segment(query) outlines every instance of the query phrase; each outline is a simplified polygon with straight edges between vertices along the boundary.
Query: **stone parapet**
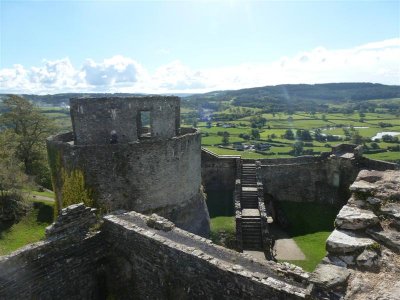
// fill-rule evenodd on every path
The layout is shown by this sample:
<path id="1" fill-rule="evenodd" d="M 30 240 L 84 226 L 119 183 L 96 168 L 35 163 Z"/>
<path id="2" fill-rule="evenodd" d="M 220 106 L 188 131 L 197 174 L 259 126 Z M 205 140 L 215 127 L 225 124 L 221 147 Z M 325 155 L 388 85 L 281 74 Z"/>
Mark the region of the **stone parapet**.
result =
<path id="1" fill-rule="evenodd" d="M 306 299 L 308 295 L 308 275 L 298 269 L 293 269 L 285 265 L 267 261 L 263 262 L 257 261 L 246 255 L 215 245 L 211 241 L 183 231 L 178 228 L 173 228 L 167 231 L 146 226 L 150 218 L 134 212 L 106 215 L 103 230 L 106 242 L 112 245 L 112 256 L 117 257 L 124 257 L 127 265 L 134 266 L 126 277 L 118 277 L 119 285 L 133 286 L 132 294 L 139 299 L 149 297 L 156 299 L 196 299 L 201 298 L 218 299 Z"/>

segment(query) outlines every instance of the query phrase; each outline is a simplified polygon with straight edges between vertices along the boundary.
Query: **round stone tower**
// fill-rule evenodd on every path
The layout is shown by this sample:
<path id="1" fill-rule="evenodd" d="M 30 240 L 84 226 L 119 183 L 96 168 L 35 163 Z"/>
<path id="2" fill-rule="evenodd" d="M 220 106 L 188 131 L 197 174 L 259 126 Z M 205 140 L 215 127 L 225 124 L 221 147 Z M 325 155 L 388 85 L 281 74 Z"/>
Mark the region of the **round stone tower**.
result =
<path id="1" fill-rule="evenodd" d="M 70 204 L 83 201 L 106 211 L 121 209 L 132 210 L 143 213 L 156 213 L 173 221 L 178 227 L 203 236 L 209 235 L 209 217 L 201 184 L 201 148 L 200 133 L 194 128 L 180 128 L 180 101 L 178 97 L 151 96 L 141 97 L 74 98 L 70 100 L 70 107 L 73 132 L 50 137 L 47 142 L 47 146 L 58 210 Z"/>

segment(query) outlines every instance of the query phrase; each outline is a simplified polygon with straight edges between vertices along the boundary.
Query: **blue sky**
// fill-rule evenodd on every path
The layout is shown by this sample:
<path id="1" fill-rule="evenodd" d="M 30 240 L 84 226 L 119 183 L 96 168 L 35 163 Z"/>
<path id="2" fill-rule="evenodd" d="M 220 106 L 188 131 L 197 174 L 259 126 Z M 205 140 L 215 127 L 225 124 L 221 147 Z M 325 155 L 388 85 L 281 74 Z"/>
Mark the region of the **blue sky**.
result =
<path id="1" fill-rule="evenodd" d="M 338 81 L 369 81 L 393 84 L 400 84 L 400 1 L 175 1 L 5 1 L 1 0 L 1 15 L 0 92 L 22 92 L 53 93 L 69 91 L 116 91 L 127 92 L 206 91 L 215 89 L 236 88 L 284 83 L 312 83 Z"/>

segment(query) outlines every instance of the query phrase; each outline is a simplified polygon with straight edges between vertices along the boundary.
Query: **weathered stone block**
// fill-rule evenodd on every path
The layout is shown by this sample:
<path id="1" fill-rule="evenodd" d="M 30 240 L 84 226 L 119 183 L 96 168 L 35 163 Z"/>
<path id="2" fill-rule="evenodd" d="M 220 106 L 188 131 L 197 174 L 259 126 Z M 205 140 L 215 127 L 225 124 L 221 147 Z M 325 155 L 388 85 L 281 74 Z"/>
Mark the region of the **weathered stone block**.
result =
<path id="1" fill-rule="evenodd" d="M 327 251 L 331 253 L 348 253 L 353 252 L 373 246 L 376 243 L 371 239 L 351 231 L 339 230 L 335 229 L 328 238 L 326 244 Z"/>
<path id="2" fill-rule="evenodd" d="M 379 263 L 379 255 L 374 251 L 365 249 L 356 259 L 358 266 L 363 267 L 369 268 L 375 266 L 377 266 Z"/>
<path id="3" fill-rule="evenodd" d="M 146 222 L 146 223 L 149 227 L 154 228 L 158 230 L 168 231 L 172 230 L 175 226 L 175 224 L 164 218 L 159 216 L 156 214 L 152 214 Z"/>
<path id="4" fill-rule="evenodd" d="M 378 217 L 372 212 L 368 210 L 358 208 L 353 206 L 345 205 L 339 212 L 336 218 L 335 223 L 336 227 L 342 229 L 349 229 L 354 230 L 366 228 L 366 227 L 377 224 L 379 221 Z"/>
<path id="5" fill-rule="evenodd" d="M 397 203 L 387 203 L 380 208 L 380 211 L 385 215 L 389 217 L 394 219 L 395 221 L 400 222 L 400 203 L 396 202 Z"/>
<path id="6" fill-rule="evenodd" d="M 341 285 L 345 285 L 350 275 L 350 271 L 342 267 L 337 266 L 328 264 L 319 264 L 314 271 L 310 276 L 310 281 L 319 287 L 325 288 L 326 289 L 330 289 Z"/>
<path id="7" fill-rule="evenodd" d="M 400 232 L 393 230 L 380 230 L 374 229 L 370 228 L 372 229 L 367 229 L 367 233 L 375 239 L 379 241 L 386 246 L 398 252 L 400 252 Z"/>

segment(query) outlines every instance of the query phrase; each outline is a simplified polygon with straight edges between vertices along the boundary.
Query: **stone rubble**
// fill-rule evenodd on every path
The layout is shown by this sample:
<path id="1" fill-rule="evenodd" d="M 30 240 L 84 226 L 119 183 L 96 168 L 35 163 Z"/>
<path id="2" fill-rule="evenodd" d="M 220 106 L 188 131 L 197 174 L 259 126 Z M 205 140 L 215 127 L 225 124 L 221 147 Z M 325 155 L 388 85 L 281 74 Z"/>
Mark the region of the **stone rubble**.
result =
<path id="1" fill-rule="evenodd" d="M 352 195 L 347 204 L 340 211 L 335 221 L 335 229 L 328 238 L 326 243 L 327 255 L 311 276 L 314 286 L 313 294 L 319 299 L 395 299 L 399 299 L 400 289 L 400 171 L 387 171 L 361 170 L 356 180 L 350 187 Z M 324 291 L 322 282 L 330 275 L 333 277 L 332 282 L 340 282 L 343 288 L 341 293 L 338 289 L 335 293 Z M 347 268 L 351 274 L 343 282 L 343 277 L 332 271 L 327 266 L 335 266 L 339 268 Z"/>
<path id="2" fill-rule="evenodd" d="M 95 213 L 97 209 L 87 207 L 82 203 L 78 203 L 80 204 L 75 204 L 61 210 L 56 222 L 46 228 L 46 238 L 57 237 L 75 235 L 79 236 L 84 235 L 88 232 L 89 228 L 97 222 L 97 218 Z"/>

